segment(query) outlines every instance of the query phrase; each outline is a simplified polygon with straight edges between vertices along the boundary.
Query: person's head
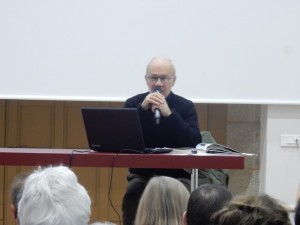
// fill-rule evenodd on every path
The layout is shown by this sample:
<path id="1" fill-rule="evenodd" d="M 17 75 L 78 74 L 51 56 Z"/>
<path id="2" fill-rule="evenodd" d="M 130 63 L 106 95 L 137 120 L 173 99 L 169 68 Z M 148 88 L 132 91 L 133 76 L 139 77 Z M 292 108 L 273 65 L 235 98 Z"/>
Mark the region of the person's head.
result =
<path id="1" fill-rule="evenodd" d="M 154 57 L 149 63 L 146 70 L 146 74 L 145 77 L 149 91 L 149 92 L 153 92 L 158 87 L 159 87 L 161 94 L 167 97 L 171 91 L 171 90 L 175 83 L 176 79 L 176 75 L 175 68 L 170 59 L 163 57 Z"/>
<path id="2" fill-rule="evenodd" d="M 115 224 L 107 221 L 105 222 L 96 222 L 88 225 L 115 225 Z"/>
<path id="3" fill-rule="evenodd" d="M 84 187 L 80 185 L 75 174 L 68 167 L 62 166 L 52 166 L 45 168 L 40 168 L 40 167 L 27 177 L 25 182 L 22 196 L 18 205 L 18 216 L 21 225 L 35 225 L 39 224 L 48 225 L 63 225 L 67 224 L 72 225 L 86 225 L 88 224 L 91 212 L 91 201 L 89 196 Z"/>
<path id="4" fill-rule="evenodd" d="M 300 225 L 300 199 L 299 197 L 295 210 L 295 225 Z"/>
<path id="5" fill-rule="evenodd" d="M 140 200 L 137 211 L 135 222 L 136 225 L 149 225 L 153 224 L 162 225 L 182 225 L 182 214 L 186 209 L 189 196 L 189 192 L 185 186 L 179 181 L 174 178 L 163 176 L 157 176 L 159 177 L 154 177 L 150 180 L 145 189 Z"/>
<path id="6" fill-rule="evenodd" d="M 23 172 L 15 176 L 11 184 L 11 190 L 10 194 L 11 198 L 11 203 L 12 201 L 11 207 L 13 214 L 14 219 L 17 221 L 18 221 L 18 204 L 21 198 L 23 191 L 24 184 L 27 177 L 28 177 L 30 173 L 29 171 L 27 172 Z"/>
<path id="7" fill-rule="evenodd" d="M 232 193 L 224 186 L 216 184 L 205 184 L 200 186 L 192 192 L 188 202 L 187 210 L 184 214 L 184 221 L 185 225 L 210 225 L 214 223 L 210 219 L 212 214 L 219 210 L 232 199 Z"/>
<path id="8" fill-rule="evenodd" d="M 213 219 L 215 224 L 222 225 L 233 225 L 231 224 L 240 225 L 290 225 L 291 223 L 290 218 L 289 220 L 288 210 L 275 199 L 266 194 L 262 194 L 258 196 L 238 196 L 235 198 L 224 207 L 213 215 Z"/>

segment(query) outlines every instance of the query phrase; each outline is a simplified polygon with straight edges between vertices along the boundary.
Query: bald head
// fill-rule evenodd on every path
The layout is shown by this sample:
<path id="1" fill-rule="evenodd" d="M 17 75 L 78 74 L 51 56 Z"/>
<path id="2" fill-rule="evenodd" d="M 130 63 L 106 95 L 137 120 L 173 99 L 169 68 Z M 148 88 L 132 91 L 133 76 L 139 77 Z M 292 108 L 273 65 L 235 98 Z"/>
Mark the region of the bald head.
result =
<path id="1" fill-rule="evenodd" d="M 175 73 L 175 69 L 170 59 L 169 58 L 161 57 L 154 57 L 149 63 L 146 70 L 146 74 L 145 77 L 149 91 L 149 92 L 153 92 L 155 90 L 159 89 L 161 94 L 165 97 L 166 97 L 170 94 L 171 90 L 175 83 L 176 79 Z"/>
<path id="2" fill-rule="evenodd" d="M 176 74 L 175 68 L 170 59 L 165 57 L 154 57 L 149 63 L 146 70 L 146 75 L 150 75 L 152 70 L 155 68 L 158 69 L 163 69 L 167 71 L 169 71 L 170 74 L 167 75 L 173 76 L 177 75 Z"/>

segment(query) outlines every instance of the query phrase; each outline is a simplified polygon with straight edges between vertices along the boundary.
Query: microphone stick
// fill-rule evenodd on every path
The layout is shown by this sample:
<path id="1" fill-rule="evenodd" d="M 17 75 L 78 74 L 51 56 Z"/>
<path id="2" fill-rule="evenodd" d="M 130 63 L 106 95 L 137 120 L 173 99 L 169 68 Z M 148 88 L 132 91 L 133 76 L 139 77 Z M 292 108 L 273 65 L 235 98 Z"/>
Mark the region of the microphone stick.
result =
<path id="1" fill-rule="evenodd" d="M 160 117 L 161 119 L 160 111 L 157 107 L 154 111 L 154 116 L 157 126 L 160 122 Z"/>
<path id="2" fill-rule="evenodd" d="M 154 116 L 157 126 L 160 122 L 161 114 L 159 109 L 157 108 L 155 108 L 154 111 Z M 161 90 L 160 87 L 155 87 L 154 90 L 154 92 L 159 92 L 160 94 Z"/>

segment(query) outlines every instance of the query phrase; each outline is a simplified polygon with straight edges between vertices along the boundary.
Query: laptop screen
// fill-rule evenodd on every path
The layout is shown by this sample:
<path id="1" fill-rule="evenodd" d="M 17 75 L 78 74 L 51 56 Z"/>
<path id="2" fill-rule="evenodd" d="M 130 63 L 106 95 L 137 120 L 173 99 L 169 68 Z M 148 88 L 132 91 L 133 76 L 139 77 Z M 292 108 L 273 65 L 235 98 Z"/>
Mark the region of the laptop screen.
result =
<path id="1" fill-rule="evenodd" d="M 139 116 L 137 109 L 133 108 L 112 108 L 90 107 L 82 107 L 81 110 L 88 142 L 90 149 L 101 152 L 106 152 L 117 153 L 121 151 L 125 151 L 127 153 L 136 153 L 141 152 L 145 149 L 141 126 Z"/>

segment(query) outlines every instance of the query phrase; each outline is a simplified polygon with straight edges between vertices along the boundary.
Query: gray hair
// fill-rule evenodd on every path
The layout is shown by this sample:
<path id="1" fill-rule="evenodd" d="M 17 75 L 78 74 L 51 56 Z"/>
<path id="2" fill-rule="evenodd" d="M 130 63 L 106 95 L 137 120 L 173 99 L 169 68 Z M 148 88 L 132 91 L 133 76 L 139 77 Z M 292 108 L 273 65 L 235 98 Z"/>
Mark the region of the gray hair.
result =
<path id="1" fill-rule="evenodd" d="M 91 212 L 91 200 L 85 188 L 79 183 L 75 173 L 65 166 L 54 166 L 42 169 L 40 167 L 36 170 L 26 179 L 22 196 L 18 206 L 18 212 L 19 220 L 21 225 L 87 225 L 89 221 Z"/>

